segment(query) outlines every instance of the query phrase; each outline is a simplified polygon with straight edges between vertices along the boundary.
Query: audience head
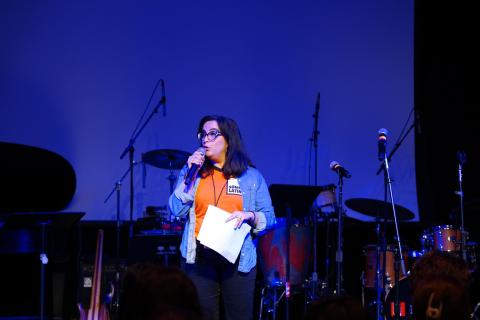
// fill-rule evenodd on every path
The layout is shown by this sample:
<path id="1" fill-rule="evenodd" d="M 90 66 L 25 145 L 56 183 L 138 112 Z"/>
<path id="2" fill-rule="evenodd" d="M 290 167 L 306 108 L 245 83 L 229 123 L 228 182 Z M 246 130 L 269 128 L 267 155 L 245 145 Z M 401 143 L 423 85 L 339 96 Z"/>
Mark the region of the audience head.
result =
<path id="1" fill-rule="evenodd" d="M 414 291 L 418 283 L 423 280 L 435 276 L 447 276 L 455 279 L 458 281 L 467 285 L 470 280 L 470 273 L 466 262 L 455 254 L 443 251 L 434 250 L 429 252 L 428 252 L 419 259 L 413 266 L 409 279 L 412 291 Z"/>
<path id="2" fill-rule="evenodd" d="M 463 283 L 457 279 L 450 276 L 443 275 L 439 276 L 433 276 L 423 279 L 418 282 L 414 291 L 412 300 L 414 319 L 420 320 L 435 319 L 469 319 L 470 310 L 468 294 L 468 287 Z"/>
<path id="3" fill-rule="evenodd" d="M 310 304 L 305 315 L 304 320 L 367 320 L 367 314 L 360 302 L 351 297 L 345 296 L 336 296 L 316 301 Z"/>
<path id="4" fill-rule="evenodd" d="M 468 290 L 470 279 L 470 273 L 467 265 L 463 259 L 452 253 L 434 250 L 427 253 L 418 260 L 414 265 L 410 276 L 413 310 L 415 319 L 469 319 L 470 304 Z"/>
<path id="5" fill-rule="evenodd" d="M 195 320 L 202 319 L 202 312 L 196 288 L 193 283 L 180 269 L 173 267 L 167 267 L 151 263 L 140 263 L 128 267 L 126 272 L 123 278 L 122 289 L 120 293 L 119 320 Z"/>

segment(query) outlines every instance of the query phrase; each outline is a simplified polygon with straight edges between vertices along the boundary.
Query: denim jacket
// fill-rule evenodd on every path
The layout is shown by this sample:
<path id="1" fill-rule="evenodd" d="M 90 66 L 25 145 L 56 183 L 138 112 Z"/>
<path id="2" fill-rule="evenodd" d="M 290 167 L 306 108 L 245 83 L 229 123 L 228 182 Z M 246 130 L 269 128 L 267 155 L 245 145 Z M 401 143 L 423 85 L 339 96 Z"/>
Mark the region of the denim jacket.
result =
<path id="1" fill-rule="evenodd" d="M 276 222 L 275 216 L 267 185 L 262 175 L 254 167 L 249 167 L 238 179 L 243 198 L 243 211 L 254 211 L 257 218 L 257 224 L 246 237 L 241 249 L 238 270 L 245 273 L 249 272 L 257 263 L 256 243 L 252 239 L 252 234 L 257 234 L 273 226 Z M 195 263 L 196 250 L 195 227 L 195 207 L 194 196 L 184 192 L 184 177 L 188 171 L 188 166 L 184 166 L 180 172 L 174 193 L 169 198 L 169 208 L 172 214 L 179 217 L 184 217 L 188 215 L 180 247 L 181 254 L 185 258 L 187 263 Z M 193 194 L 195 194 L 201 178 L 197 176 L 193 188 Z"/>

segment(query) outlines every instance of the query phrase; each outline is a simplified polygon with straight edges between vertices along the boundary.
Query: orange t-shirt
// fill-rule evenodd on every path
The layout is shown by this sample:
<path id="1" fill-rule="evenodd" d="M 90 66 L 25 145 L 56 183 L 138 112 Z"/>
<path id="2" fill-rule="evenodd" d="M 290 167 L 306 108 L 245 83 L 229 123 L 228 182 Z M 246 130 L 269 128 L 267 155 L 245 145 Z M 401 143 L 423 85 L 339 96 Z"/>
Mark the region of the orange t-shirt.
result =
<path id="1" fill-rule="evenodd" d="M 243 210 L 243 199 L 239 184 L 236 178 L 225 179 L 222 172 L 218 169 L 214 169 L 213 174 L 201 179 L 195 194 L 195 212 L 196 216 L 195 231 L 195 235 L 197 237 L 209 205 L 215 205 L 219 208 L 231 213 L 232 211 Z"/>

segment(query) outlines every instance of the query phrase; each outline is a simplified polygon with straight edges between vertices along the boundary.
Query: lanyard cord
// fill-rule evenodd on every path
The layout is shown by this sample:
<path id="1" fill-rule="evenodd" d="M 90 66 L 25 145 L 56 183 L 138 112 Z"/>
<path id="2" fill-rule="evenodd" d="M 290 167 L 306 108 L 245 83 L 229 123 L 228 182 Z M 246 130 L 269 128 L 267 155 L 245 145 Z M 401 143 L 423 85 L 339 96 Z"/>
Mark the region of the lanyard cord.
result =
<path id="1" fill-rule="evenodd" d="M 212 181 L 214 192 L 214 205 L 217 206 L 221 196 L 224 189 L 227 184 L 228 180 L 225 183 L 220 191 L 218 198 L 216 197 L 216 193 L 215 182 L 213 177 L 213 173 L 212 172 L 211 179 L 212 177 Z"/>

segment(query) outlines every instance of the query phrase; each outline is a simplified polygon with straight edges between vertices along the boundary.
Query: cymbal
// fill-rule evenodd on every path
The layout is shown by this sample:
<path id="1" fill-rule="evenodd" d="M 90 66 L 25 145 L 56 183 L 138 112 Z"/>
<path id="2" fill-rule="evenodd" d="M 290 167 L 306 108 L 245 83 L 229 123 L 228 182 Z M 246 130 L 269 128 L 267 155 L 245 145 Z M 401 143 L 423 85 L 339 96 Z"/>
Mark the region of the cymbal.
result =
<path id="1" fill-rule="evenodd" d="M 393 216 L 391 203 L 386 203 L 380 200 L 364 198 L 352 198 L 345 201 L 346 206 L 351 209 L 358 212 L 369 216 L 376 217 L 378 212 L 379 217 L 383 218 L 387 209 L 387 219 L 393 220 Z M 397 220 L 401 221 L 405 221 L 413 219 L 415 214 L 408 209 L 402 206 L 396 204 L 395 208 L 397 216 Z"/>
<path id="2" fill-rule="evenodd" d="M 166 169 L 181 169 L 185 165 L 190 154 L 184 151 L 177 150 L 173 149 L 159 149 L 157 150 L 152 150 L 142 154 L 142 158 L 143 162 L 159 168 Z"/>

